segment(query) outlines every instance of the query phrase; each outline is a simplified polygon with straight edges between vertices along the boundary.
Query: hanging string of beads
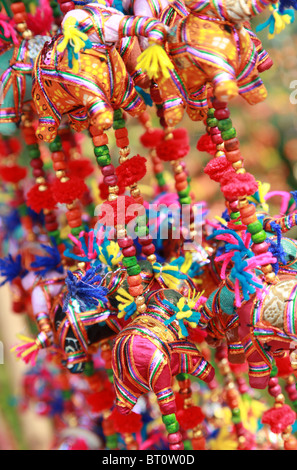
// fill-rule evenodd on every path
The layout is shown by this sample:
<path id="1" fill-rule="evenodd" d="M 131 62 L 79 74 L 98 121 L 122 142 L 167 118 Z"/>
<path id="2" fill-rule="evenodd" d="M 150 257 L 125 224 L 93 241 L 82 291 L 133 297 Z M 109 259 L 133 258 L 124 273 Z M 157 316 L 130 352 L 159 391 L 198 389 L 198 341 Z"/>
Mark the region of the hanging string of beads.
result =
<path id="1" fill-rule="evenodd" d="M 221 346 L 216 349 L 215 357 L 219 371 L 223 379 L 223 383 L 225 399 L 231 411 L 232 415 L 232 420 L 237 438 L 238 442 L 238 449 L 247 450 L 247 443 L 245 435 L 246 432 L 242 422 L 241 415 L 239 407 L 239 393 L 234 382 L 233 375 L 230 368 L 227 357 L 227 349 L 223 346 Z"/>
<path id="2" fill-rule="evenodd" d="M 24 3 L 17 0 L 12 0 L 11 9 L 11 10 L 13 14 L 13 18 L 16 24 L 16 29 L 21 37 L 26 40 L 31 39 L 33 36 L 32 32 L 28 29 L 27 22 L 27 15 L 26 8 Z"/>
<path id="3" fill-rule="evenodd" d="M 213 107 L 209 112 L 212 117 L 207 120 L 209 127 L 217 127 L 221 132 L 221 136 L 224 142 L 225 154 L 227 159 L 231 164 L 237 175 L 245 175 L 246 172 L 243 166 L 243 159 L 239 147 L 239 143 L 235 129 L 230 118 L 230 112 L 227 107 L 227 104 L 216 99 L 212 99 L 212 103 Z M 248 194 L 238 197 L 237 211 L 235 208 L 235 200 L 231 209 L 234 214 L 234 218 L 239 212 L 242 224 L 246 225 L 248 231 L 251 235 L 253 243 L 251 248 L 256 255 L 268 252 L 269 245 L 266 241 L 267 236 L 262 224 L 257 218 L 255 206 L 247 200 Z M 271 264 L 261 267 L 265 277 L 266 282 L 271 283 L 275 282 L 276 277 Z"/>

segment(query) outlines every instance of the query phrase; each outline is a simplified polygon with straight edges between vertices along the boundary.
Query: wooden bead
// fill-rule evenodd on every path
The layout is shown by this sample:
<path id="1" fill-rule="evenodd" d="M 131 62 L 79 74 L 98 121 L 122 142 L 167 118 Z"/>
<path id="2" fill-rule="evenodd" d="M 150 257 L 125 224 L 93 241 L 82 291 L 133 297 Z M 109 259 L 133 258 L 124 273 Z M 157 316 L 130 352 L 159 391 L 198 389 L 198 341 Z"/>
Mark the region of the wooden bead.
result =
<path id="1" fill-rule="evenodd" d="M 68 162 L 62 161 L 58 161 L 60 162 L 55 162 L 53 163 L 53 167 L 54 171 L 66 170 L 68 166 L 67 163 Z"/>
<path id="2" fill-rule="evenodd" d="M 154 167 L 154 171 L 156 174 L 160 174 L 161 173 L 164 171 L 164 166 L 160 163 L 156 164 Z"/>
<path id="3" fill-rule="evenodd" d="M 73 220 L 77 219 L 81 217 L 81 213 L 80 209 L 77 209 L 67 212 L 67 218 L 68 222 L 69 220 Z"/>
<path id="4" fill-rule="evenodd" d="M 241 155 L 241 151 L 239 150 L 235 150 L 231 151 L 226 151 L 226 157 L 229 162 L 234 163 L 241 160 L 242 156 Z"/>
<path id="5" fill-rule="evenodd" d="M 108 137 L 106 134 L 100 134 L 102 135 L 95 136 L 94 135 L 92 139 L 95 147 L 99 147 L 104 145 L 108 145 L 109 142 Z"/>
<path id="6" fill-rule="evenodd" d="M 75 228 L 81 226 L 82 222 L 81 218 L 77 218 L 79 219 L 69 220 L 68 219 L 68 224 L 71 228 Z"/>
<path id="7" fill-rule="evenodd" d="M 134 276 L 128 276 L 127 279 L 128 284 L 130 287 L 134 287 L 140 285 L 142 283 L 142 279 L 141 275 L 138 275 Z"/>
<path id="8" fill-rule="evenodd" d="M 15 23 L 19 24 L 21 23 L 25 23 L 27 19 L 27 15 L 26 12 L 21 12 L 14 15 L 14 17 Z"/>
<path id="9" fill-rule="evenodd" d="M 109 186 L 113 186 L 117 185 L 118 181 L 118 177 L 114 174 L 114 175 L 104 177 L 104 183 Z"/>
<path id="10" fill-rule="evenodd" d="M 37 169 L 37 168 L 33 170 L 32 173 L 34 177 L 34 178 L 38 178 L 46 176 L 45 175 L 45 173 L 43 169 L 41 168 L 42 169 Z"/>
<path id="11" fill-rule="evenodd" d="M 25 4 L 24 6 L 23 2 L 16 2 L 18 3 L 13 3 L 10 7 L 13 14 L 15 15 L 19 13 L 26 13 Z"/>
<path id="12" fill-rule="evenodd" d="M 150 235 L 145 236 L 138 239 L 139 242 L 142 246 L 151 244 L 151 243 L 153 239 L 154 238 Z"/>
<path id="13" fill-rule="evenodd" d="M 134 297 L 142 296 L 143 292 L 143 288 L 142 283 L 141 285 L 133 287 L 129 287 L 129 291 L 130 295 L 132 295 Z"/>
<path id="14" fill-rule="evenodd" d="M 102 167 L 101 171 L 103 176 L 110 176 L 115 174 L 115 167 L 112 165 L 108 165 L 104 167 Z"/>
<path id="15" fill-rule="evenodd" d="M 245 206 L 241 208 L 240 207 L 240 212 L 242 217 L 248 217 L 254 215 L 256 213 L 256 209 L 254 205 L 253 204 L 249 204 Z"/>
<path id="16" fill-rule="evenodd" d="M 127 137 L 125 138 L 117 139 L 116 142 L 117 147 L 120 148 L 124 148 L 129 146 L 129 142 L 130 143 L 128 138 Z"/>
<path id="17" fill-rule="evenodd" d="M 115 136 L 117 140 L 124 139 L 122 138 L 127 138 L 128 134 L 128 132 L 127 128 L 122 128 L 120 129 L 116 129 L 115 132 Z"/>
<path id="18" fill-rule="evenodd" d="M 226 141 L 225 142 L 224 144 L 226 152 L 229 152 L 240 149 L 239 148 L 239 141 L 237 137 L 230 139 Z"/>
<path id="19" fill-rule="evenodd" d="M 176 184 L 176 188 L 177 192 L 180 192 L 184 190 L 188 187 L 188 182 L 186 181 L 184 181 Z"/>
<path id="20" fill-rule="evenodd" d="M 181 173 L 175 174 L 175 180 L 177 183 L 181 183 L 182 182 L 187 181 L 187 175 L 186 173 L 182 171 Z"/>
<path id="21" fill-rule="evenodd" d="M 253 223 L 257 221 L 257 218 L 255 214 L 253 215 L 252 215 L 248 217 L 243 217 L 243 216 L 241 217 L 242 221 L 243 224 L 247 226 L 248 225 Z"/>

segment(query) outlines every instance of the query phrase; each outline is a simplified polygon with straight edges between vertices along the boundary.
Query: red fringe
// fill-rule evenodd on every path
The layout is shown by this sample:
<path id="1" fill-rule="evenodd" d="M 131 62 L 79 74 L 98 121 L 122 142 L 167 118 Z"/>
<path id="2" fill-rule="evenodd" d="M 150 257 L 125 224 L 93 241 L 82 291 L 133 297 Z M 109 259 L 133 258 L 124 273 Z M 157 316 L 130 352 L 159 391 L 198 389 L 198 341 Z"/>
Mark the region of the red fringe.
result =
<path id="1" fill-rule="evenodd" d="M 237 174 L 235 173 L 231 179 L 229 174 L 224 178 L 222 179 L 221 184 L 221 189 L 226 199 L 230 201 L 235 200 L 239 197 L 248 196 L 255 194 L 258 189 L 258 184 L 255 179 L 252 175 L 248 173 L 242 174 Z"/>
<path id="2" fill-rule="evenodd" d="M 68 166 L 70 175 L 73 177 L 77 177 L 82 179 L 86 179 L 89 176 L 94 172 L 94 168 L 89 160 L 90 159 L 79 159 L 77 160 L 70 160 Z"/>
<path id="3" fill-rule="evenodd" d="M 5 182 L 10 183 L 18 183 L 26 177 L 27 173 L 27 169 L 18 165 L 12 165 L 10 166 L 4 166 L 0 167 L 0 175 Z"/>
<path id="4" fill-rule="evenodd" d="M 279 408 L 272 408 L 264 412 L 262 418 L 262 423 L 269 425 L 272 432 L 278 434 L 284 432 L 289 425 L 293 425 L 296 419 L 296 413 L 288 405 L 284 405 Z"/>
<path id="5" fill-rule="evenodd" d="M 216 145 L 212 142 L 211 136 L 208 134 L 203 134 L 198 141 L 196 148 L 200 151 L 209 153 L 211 155 L 215 155 L 217 149 Z"/>
<path id="6" fill-rule="evenodd" d="M 179 410 L 176 415 L 179 423 L 183 429 L 184 430 L 189 430 L 194 428 L 201 424 L 205 418 L 205 416 L 202 411 L 200 407 L 196 406 L 191 406 L 190 408 Z"/>
<path id="7" fill-rule="evenodd" d="M 56 202 L 53 196 L 52 190 L 50 186 L 46 191 L 39 191 L 39 184 L 35 184 L 30 190 L 27 195 L 27 204 L 34 212 L 39 213 L 44 209 L 50 210 L 54 210 L 56 207 Z"/>
<path id="8" fill-rule="evenodd" d="M 122 434 L 132 434 L 141 431 L 143 424 L 141 415 L 132 412 L 128 415 L 124 415 L 119 412 L 116 407 L 112 412 L 109 419 L 113 422 L 115 431 Z"/>
<path id="9" fill-rule="evenodd" d="M 52 189 L 56 202 L 64 204 L 70 204 L 74 201 L 81 198 L 88 189 L 86 185 L 82 179 L 75 176 L 71 176 L 67 182 L 63 183 L 58 179 L 55 180 L 52 185 Z"/>
<path id="10" fill-rule="evenodd" d="M 35 36 L 38 35 L 43 35 L 47 32 L 50 32 L 53 22 L 54 22 L 53 13 L 48 1 L 46 0 L 40 0 L 40 7 L 36 11 L 35 15 L 28 14 L 27 19 L 27 24 L 29 29 L 33 32 Z"/>
<path id="11" fill-rule="evenodd" d="M 205 172 L 213 181 L 220 182 L 226 175 L 229 179 L 229 175 L 233 173 L 235 174 L 235 170 L 233 169 L 232 165 L 227 159 L 225 156 L 221 156 L 223 157 L 218 157 L 213 159 L 209 161 L 204 170 L 204 174 Z"/>
<path id="12" fill-rule="evenodd" d="M 121 186 L 127 187 L 131 186 L 141 180 L 146 174 L 146 159 L 138 155 L 128 160 L 116 168 L 116 173 L 118 177 L 118 181 Z"/>
<path id="13" fill-rule="evenodd" d="M 143 146 L 150 149 L 155 148 L 159 145 L 164 135 L 164 131 L 161 129 L 153 129 L 149 131 L 147 131 L 140 137 L 140 141 Z"/>

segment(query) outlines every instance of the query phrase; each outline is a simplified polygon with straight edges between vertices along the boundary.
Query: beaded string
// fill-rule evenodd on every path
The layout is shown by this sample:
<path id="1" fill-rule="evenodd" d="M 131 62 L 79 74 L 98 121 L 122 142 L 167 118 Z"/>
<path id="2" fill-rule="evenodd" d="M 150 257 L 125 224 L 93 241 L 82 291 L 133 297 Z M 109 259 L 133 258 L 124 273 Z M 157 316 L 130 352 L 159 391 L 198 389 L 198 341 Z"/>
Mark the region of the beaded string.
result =
<path id="1" fill-rule="evenodd" d="M 123 264 L 127 269 L 129 289 L 129 293 L 134 297 L 138 312 L 143 314 L 146 310 L 145 300 L 143 293 L 142 279 L 140 275 L 141 270 L 136 257 L 136 250 L 133 239 L 127 235 L 126 227 L 122 225 L 115 226 L 116 235 L 116 239 L 123 253 Z M 104 178 L 104 182 L 108 187 L 108 201 L 112 202 L 117 200 L 119 191 L 119 187 L 117 186 L 118 180 L 114 166 L 111 162 L 111 158 L 108 145 L 108 136 L 100 129 L 94 126 L 90 126 L 89 130 L 93 141 L 95 156 Z M 126 132 L 116 132 L 126 128 L 122 118 L 122 114 L 115 114 L 115 121 L 114 126 L 116 134 L 117 144 L 120 149 L 120 163 L 126 160 L 130 153 L 129 144 L 129 140 Z M 134 195 L 137 202 L 138 193 L 134 187 L 131 191 L 132 198 Z"/>
<path id="2" fill-rule="evenodd" d="M 245 429 L 242 423 L 240 410 L 239 407 L 239 393 L 234 382 L 233 375 L 230 368 L 227 357 L 227 350 L 223 347 L 218 347 L 215 354 L 215 358 L 217 362 L 218 368 L 223 380 L 225 396 L 226 401 L 231 410 L 232 416 L 232 421 L 234 425 L 235 430 L 238 442 L 238 450 L 242 449 L 242 450 L 246 449 Z"/>
<path id="3" fill-rule="evenodd" d="M 41 155 L 39 143 L 33 125 L 31 111 L 27 112 L 25 110 L 22 120 L 21 126 L 22 132 L 29 156 L 31 159 L 30 164 L 35 181 L 38 186 L 38 190 L 42 192 L 48 189 L 45 172 L 43 168 L 43 162 Z M 60 243 L 60 231 L 59 233 L 57 218 L 54 210 L 43 209 L 44 214 L 45 226 L 46 229 L 50 238 L 54 239 L 58 246 Z"/>
<path id="4" fill-rule="evenodd" d="M 62 138 L 58 135 L 53 142 L 49 144 L 50 151 L 52 152 L 52 156 L 53 168 L 56 174 L 57 179 L 63 184 L 69 182 L 68 171 L 68 163 L 62 145 Z M 71 234 L 76 237 L 85 229 L 82 222 L 82 211 L 81 206 L 78 200 L 74 200 L 70 203 L 66 204 L 67 209 L 66 216 L 68 224 L 71 229 Z"/>
<path id="5" fill-rule="evenodd" d="M 26 40 L 31 39 L 33 36 L 32 32 L 28 29 L 27 22 L 27 14 L 25 6 L 23 2 L 19 2 L 18 0 L 12 0 L 11 10 L 13 15 L 13 18 L 16 24 L 16 29 L 22 38 Z"/>
<path id="6" fill-rule="evenodd" d="M 226 158 L 232 165 L 237 174 L 244 174 L 245 170 L 243 164 L 243 159 L 239 147 L 239 142 L 236 136 L 236 131 L 229 116 L 230 112 L 227 107 L 227 104 L 216 99 L 212 99 L 213 108 L 209 109 L 209 116 L 214 116 L 208 118 L 207 123 L 209 127 L 217 127 L 221 132 L 221 136 L 224 142 L 224 146 Z M 247 200 L 247 195 L 239 198 L 237 206 L 238 210 L 235 209 L 235 202 L 230 209 L 236 214 L 240 214 L 242 224 L 247 225 L 247 230 L 250 234 L 253 242 L 252 249 L 255 255 L 267 253 L 269 246 L 266 240 L 267 236 L 262 224 L 257 218 L 255 206 Z M 266 282 L 271 283 L 275 282 L 275 274 L 271 265 L 261 267 L 265 277 Z"/>

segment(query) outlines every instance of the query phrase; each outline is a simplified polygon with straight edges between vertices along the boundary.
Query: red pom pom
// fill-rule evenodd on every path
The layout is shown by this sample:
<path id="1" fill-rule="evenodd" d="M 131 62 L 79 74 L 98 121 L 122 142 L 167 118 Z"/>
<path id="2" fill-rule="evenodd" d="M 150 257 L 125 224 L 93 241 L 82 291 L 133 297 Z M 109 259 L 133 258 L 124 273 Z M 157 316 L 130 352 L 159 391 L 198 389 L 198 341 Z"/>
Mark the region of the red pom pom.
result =
<path id="1" fill-rule="evenodd" d="M 209 161 L 204 170 L 204 171 L 213 181 L 220 182 L 224 177 L 225 176 L 229 178 L 230 173 L 234 173 L 235 175 L 235 171 L 232 166 L 232 164 L 227 160 L 228 159 L 224 156 L 220 157 L 214 158 L 213 159 Z"/>
<path id="2" fill-rule="evenodd" d="M 147 131 L 140 137 L 140 141 L 143 146 L 150 149 L 152 148 L 156 148 L 158 146 L 162 139 L 164 135 L 164 131 L 161 129 L 153 129 L 148 131 Z"/>
<path id="3" fill-rule="evenodd" d="M 53 13 L 48 1 L 46 0 L 41 0 L 40 4 L 40 8 L 37 8 L 35 15 L 29 14 L 27 16 L 27 24 L 29 29 L 33 32 L 35 36 L 38 35 L 43 35 L 47 32 L 50 32 L 54 20 L 53 17 Z"/>
<path id="4" fill-rule="evenodd" d="M 77 160 L 71 160 L 69 163 L 69 172 L 71 176 L 74 176 L 79 178 L 84 179 L 91 175 L 94 171 L 94 169 L 91 163 L 88 159 L 79 159 Z"/>
<path id="5" fill-rule="evenodd" d="M 87 402 L 91 408 L 92 412 L 97 413 L 107 410 L 110 410 L 111 408 L 114 404 L 114 400 L 115 398 L 114 393 L 111 387 L 106 388 L 108 389 L 104 388 L 101 392 L 92 393 L 87 396 Z"/>
<path id="6" fill-rule="evenodd" d="M 118 177 L 118 181 L 120 185 L 127 187 L 131 186 L 141 180 L 145 176 L 146 172 L 146 159 L 138 155 L 128 160 L 116 168 L 116 173 Z"/>
<path id="7" fill-rule="evenodd" d="M 166 161 L 172 161 L 181 159 L 185 157 L 190 151 L 189 138 L 188 134 L 186 130 L 182 128 L 173 131 L 173 138 L 168 140 L 162 140 L 156 149 L 157 155 L 161 160 Z"/>
<path id="8" fill-rule="evenodd" d="M 18 183 L 27 176 L 27 169 L 23 167 L 21 167 L 17 165 L 12 165 L 10 166 L 4 166 L 0 167 L 0 174 L 3 180 L 8 183 Z"/>
<path id="9" fill-rule="evenodd" d="M 69 450 L 74 451 L 84 451 L 89 450 L 89 448 L 85 440 L 77 438 L 77 439 L 73 440 L 75 441 L 69 445 Z"/>
<path id="10" fill-rule="evenodd" d="M 39 213 L 44 209 L 51 210 L 56 209 L 56 202 L 53 196 L 51 187 L 47 187 L 46 191 L 40 191 L 38 183 L 31 188 L 27 195 L 27 204 L 34 212 Z"/>
<path id="11" fill-rule="evenodd" d="M 234 174 L 230 179 L 230 174 L 227 175 L 225 179 L 224 177 L 221 182 L 221 189 L 224 195 L 227 200 L 232 201 L 237 199 L 246 195 L 249 196 L 253 195 L 258 189 L 258 184 L 255 179 L 252 175 L 248 173 L 242 174 Z"/>
<path id="12" fill-rule="evenodd" d="M 131 221 L 139 214 L 135 213 L 132 214 L 132 209 L 129 213 L 128 210 L 131 205 L 135 205 L 135 201 L 132 197 L 126 196 L 120 196 L 114 201 L 107 201 L 102 204 L 101 209 L 101 214 L 99 218 L 99 222 L 104 223 L 108 227 L 114 227 L 118 225 L 128 224 Z"/>
<path id="13" fill-rule="evenodd" d="M 22 148 L 21 142 L 17 139 L 17 138 L 13 137 L 9 139 L 9 145 L 12 153 L 15 154 L 19 154 Z"/>
<path id="14" fill-rule="evenodd" d="M 194 428 L 200 424 L 202 423 L 205 418 L 205 416 L 202 411 L 200 407 L 196 406 L 192 406 L 189 408 L 177 411 L 177 419 L 183 430 L 189 430 Z"/>
<path id="15" fill-rule="evenodd" d="M 198 141 L 196 148 L 200 151 L 209 153 L 211 155 L 215 155 L 217 148 L 215 144 L 213 142 L 210 135 L 208 134 L 203 134 Z"/>
<path id="16" fill-rule="evenodd" d="M 82 179 L 74 176 L 71 176 L 67 182 L 63 183 L 58 179 L 55 180 L 52 185 L 52 189 L 56 202 L 59 203 L 70 204 L 77 199 L 80 199 L 83 195 L 88 189 L 86 185 Z"/>
<path id="17" fill-rule="evenodd" d="M 131 434 L 139 432 L 142 428 L 142 416 L 133 412 L 127 415 L 122 415 L 116 407 L 112 412 L 109 419 L 113 421 L 115 431 L 122 434 Z"/>
<path id="18" fill-rule="evenodd" d="M 288 405 L 284 405 L 279 408 L 272 408 L 264 412 L 262 418 L 262 423 L 269 425 L 272 432 L 277 434 L 284 432 L 289 425 L 293 425 L 296 419 L 296 413 Z"/>
<path id="19" fill-rule="evenodd" d="M 198 328 L 189 328 L 189 333 L 188 340 L 195 343 L 199 344 L 205 341 L 205 339 L 207 336 L 207 332 Z"/>

